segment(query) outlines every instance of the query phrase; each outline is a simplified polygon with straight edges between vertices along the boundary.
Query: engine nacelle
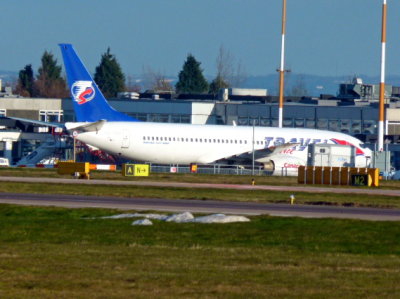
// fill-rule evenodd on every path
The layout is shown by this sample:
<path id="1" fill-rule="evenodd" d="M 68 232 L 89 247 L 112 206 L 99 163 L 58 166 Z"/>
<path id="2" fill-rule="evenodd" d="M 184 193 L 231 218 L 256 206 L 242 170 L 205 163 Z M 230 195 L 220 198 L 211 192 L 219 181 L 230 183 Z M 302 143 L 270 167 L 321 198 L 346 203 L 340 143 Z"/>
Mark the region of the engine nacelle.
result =
<path id="1" fill-rule="evenodd" d="M 286 156 L 284 157 L 279 157 L 275 156 L 270 160 L 264 163 L 264 168 L 266 171 L 270 171 L 274 174 L 272 175 L 287 176 L 297 176 L 299 166 L 305 165 L 305 161 L 302 160 L 295 157 Z"/>

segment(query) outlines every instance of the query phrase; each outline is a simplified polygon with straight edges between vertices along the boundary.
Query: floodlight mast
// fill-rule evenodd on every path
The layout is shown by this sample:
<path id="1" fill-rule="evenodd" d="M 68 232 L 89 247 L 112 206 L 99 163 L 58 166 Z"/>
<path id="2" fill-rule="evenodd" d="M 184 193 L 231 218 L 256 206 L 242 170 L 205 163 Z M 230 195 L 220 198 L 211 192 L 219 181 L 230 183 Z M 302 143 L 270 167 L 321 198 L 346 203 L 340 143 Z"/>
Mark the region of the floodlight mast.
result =
<path id="1" fill-rule="evenodd" d="M 286 20 L 286 0 L 283 0 L 282 13 L 282 31 L 281 52 L 281 59 L 279 73 L 279 108 L 278 127 L 282 129 L 283 123 L 283 113 L 284 91 L 284 76 L 285 68 L 284 70 L 285 50 L 285 42 Z"/>
<path id="2" fill-rule="evenodd" d="M 383 152 L 384 140 L 384 128 L 385 108 L 384 104 L 385 100 L 385 71 L 386 49 L 386 30 L 387 8 L 387 1 L 383 0 L 382 13 L 382 29 L 381 38 L 382 36 L 381 42 L 382 46 L 381 47 L 381 78 L 380 82 L 379 105 L 379 112 L 378 133 L 378 150 Z"/>

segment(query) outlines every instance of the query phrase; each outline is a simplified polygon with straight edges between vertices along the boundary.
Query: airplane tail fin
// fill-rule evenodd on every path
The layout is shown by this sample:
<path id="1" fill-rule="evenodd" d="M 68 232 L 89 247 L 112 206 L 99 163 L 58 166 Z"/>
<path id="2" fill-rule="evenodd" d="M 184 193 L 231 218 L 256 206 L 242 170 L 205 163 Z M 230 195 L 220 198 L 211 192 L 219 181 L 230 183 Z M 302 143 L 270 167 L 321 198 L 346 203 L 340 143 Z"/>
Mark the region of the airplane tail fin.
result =
<path id="1" fill-rule="evenodd" d="M 73 105 L 76 116 L 76 120 L 79 122 L 95 122 L 100 120 L 115 121 L 139 121 L 134 118 L 117 111 L 111 107 L 101 92 L 75 51 L 71 44 L 59 44 L 62 54 L 66 71 L 68 83 L 73 100 Z"/>

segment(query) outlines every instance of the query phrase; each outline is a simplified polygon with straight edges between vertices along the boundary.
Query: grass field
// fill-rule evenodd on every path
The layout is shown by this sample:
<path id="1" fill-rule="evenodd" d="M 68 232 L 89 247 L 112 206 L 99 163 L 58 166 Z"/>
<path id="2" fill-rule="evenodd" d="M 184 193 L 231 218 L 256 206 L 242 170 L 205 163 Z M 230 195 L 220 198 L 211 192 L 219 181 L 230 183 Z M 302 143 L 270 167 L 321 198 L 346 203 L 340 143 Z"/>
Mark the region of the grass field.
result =
<path id="1" fill-rule="evenodd" d="M 107 298 L 192 297 L 245 298 L 264 297 L 307 298 L 397 298 L 400 294 L 400 222 L 370 222 L 351 220 L 252 217 L 250 223 L 216 224 L 181 224 L 158 222 L 149 227 L 131 226 L 131 219 L 84 219 L 118 213 L 110 210 L 19 207 L 10 205 L 0 205 L 0 298 Z"/>
<path id="2" fill-rule="evenodd" d="M 165 182 L 172 181 L 176 182 L 205 183 L 240 184 L 251 184 L 252 178 L 255 178 L 256 184 L 259 185 L 294 186 L 298 186 L 297 181 L 297 177 L 264 176 L 232 175 L 218 175 L 196 174 L 191 173 L 187 174 L 181 173 L 151 173 L 149 177 L 125 177 L 119 172 L 92 171 L 90 174 L 92 179 L 116 180 L 143 181 L 151 180 Z M 8 168 L 0 167 L 0 176 L 17 176 L 32 177 L 49 177 L 68 178 L 68 175 L 58 175 L 56 169 L 36 168 Z M 400 181 L 380 181 L 380 189 L 400 189 Z M 336 186 L 332 186 L 333 189 Z"/>
<path id="3" fill-rule="evenodd" d="M 124 197 L 137 197 L 183 199 L 218 200 L 263 202 L 274 203 L 289 203 L 293 192 L 289 191 L 238 190 L 220 189 L 196 189 L 171 187 L 131 186 L 112 186 L 106 185 L 108 180 L 141 180 L 185 182 L 206 183 L 212 182 L 219 183 L 251 184 L 251 177 L 245 176 L 210 175 L 188 174 L 153 174 L 149 177 L 123 177 L 120 173 L 98 172 L 93 172 L 92 177 L 96 179 L 104 179 L 105 185 L 77 185 L 73 187 L 66 185 L 42 183 L 27 184 L 4 182 L 0 183 L 0 192 L 48 193 L 53 194 L 78 194 L 99 196 L 104 195 Z M 400 208 L 400 200 L 396 197 L 379 195 L 347 194 L 295 192 L 296 204 L 322 204 L 352 206 L 363 206 L 393 208 Z M 59 176 L 54 169 L 0 168 L 0 176 L 29 176 L 42 177 L 45 182 L 45 177 L 59 177 L 68 178 L 68 176 Z M 255 179 L 258 184 L 298 186 L 294 177 L 280 177 L 262 176 Z M 386 188 L 396 189 L 400 186 L 400 182 L 386 182 Z"/>
<path id="4" fill-rule="evenodd" d="M 250 223 L 218 224 L 181 224 L 156 222 L 151 227 L 131 226 L 132 219 L 86 219 L 120 212 L 101 209 L 76 209 L 21 207 L 10 205 L 0 205 L 0 298 L 147 298 L 151 297 L 220 298 L 361 298 L 399 298 L 400 292 L 400 222 L 374 222 L 350 220 L 282 218 L 264 216 L 252 217 Z M 44 177 L 41 184 L 0 183 L 0 192 L 20 192 L 152 197 L 232 200 L 270 202 L 288 202 L 291 192 L 252 191 L 147 187 L 141 186 L 68 186 L 45 183 L 45 177 L 59 177 L 53 169 L 6 169 L 0 169 L 0 176 L 29 176 Z M 297 192 L 296 203 L 400 207 L 399 198 L 382 196 L 319 194 Z M 240 176 L 218 176 L 171 174 L 154 174 L 149 178 L 123 178 L 120 174 L 93 172 L 92 178 L 110 180 L 143 180 L 248 184 L 252 177 Z M 296 185 L 296 178 L 256 177 L 257 184 L 282 185 Z M 383 188 L 399 189 L 399 182 L 386 182 Z"/>
<path id="5" fill-rule="evenodd" d="M 197 189 L 170 187 L 138 186 L 120 186 L 98 185 L 66 185 L 42 183 L 24 183 L 2 182 L 0 185 L 0 192 L 38 193 L 57 194 L 65 194 L 99 196 L 132 197 L 151 198 L 186 199 L 209 200 L 240 201 L 247 201 L 267 203 L 290 203 L 290 196 L 294 192 L 284 191 L 244 190 L 218 189 Z M 307 204 L 357 206 L 371 207 L 400 208 L 400 202 L 399 198 L 391 196 L 375 195 L 353 194 L 315 193 L 295 192 L 296 204 Z"/>

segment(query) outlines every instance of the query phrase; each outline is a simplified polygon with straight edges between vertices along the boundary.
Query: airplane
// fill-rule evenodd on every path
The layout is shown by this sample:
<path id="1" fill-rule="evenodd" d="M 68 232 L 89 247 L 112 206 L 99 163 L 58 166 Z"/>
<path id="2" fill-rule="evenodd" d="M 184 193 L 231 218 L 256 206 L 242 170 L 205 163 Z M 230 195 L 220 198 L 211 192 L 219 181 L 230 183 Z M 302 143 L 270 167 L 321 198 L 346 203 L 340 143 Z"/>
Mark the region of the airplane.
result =
<path id="1" fill-rule="evenodd" d="M 372 151 L 363 147 L 363 143 L 358 139 L 343 133 L 316 129 L 215 125 L 205 125 L 143 122 L 113 109 L 109 104 L 92 78 L 71 44 L 59 44 L 62 54 L 77 121 L 73 123 L 67 122 L 65 126 L 77 140 L 106 152 L 129 160 L 165 164 L 206 164 L 219 162 L 234 163 L 252 162 L 253 152 L 255 163 L 263 165 L 265 169 L 276 170 L 283 168 L 297 168 L 301 165 L 307 165 L 308 144 L 338 144 L 352 146 L 356 152 L 355 167 L 367 167 Z"/>

